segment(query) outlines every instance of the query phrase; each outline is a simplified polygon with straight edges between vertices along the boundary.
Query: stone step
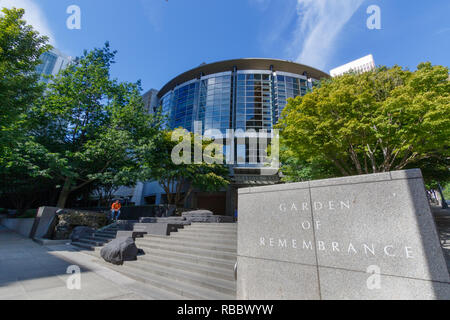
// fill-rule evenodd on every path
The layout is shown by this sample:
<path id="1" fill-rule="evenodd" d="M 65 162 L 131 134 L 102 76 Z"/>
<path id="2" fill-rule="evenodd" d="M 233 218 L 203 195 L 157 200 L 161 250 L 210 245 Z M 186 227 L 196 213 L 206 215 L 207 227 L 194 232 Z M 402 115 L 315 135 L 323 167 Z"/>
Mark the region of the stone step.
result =
<path id="1" fill-rule="evenodd" d="M 116 228 L 107 228 L 100 231 L 116 232 L 119 231 L 119 228 L 115 227 Z"/>
<path id="2" fill-rule="evenodd" d="M 94 240 L 86 238 L 83 238 L 78 241 L 79 242 L 91 245 L 92 246 L 99 247 L 103 246 L 108 242 L 106 241 Z"/>
<path id="3" fill-rule="evenodd" d="M 156 249 L 146 248 L 146 254 L 138 257 L 138 259 L 148 256 L 148 257 L 167 258 L 172 260 L 194 264 L 201 266 L 209 267 L 213 267 L 222 270 L 227 271 L 234 268 L 236 260 L 227 260 L 202 256 L 194 255 L 186 253 L 179 252 L 175 252 L 171 250 L 163 249 Z"/>
<path id="4" fill-rule="evenodd" d="M 91 236 L 85 238 L 94 240 L 96 239 L 101 240 L 110 241 L 115 238 L 113 238 L 108 236 L 104 236 L 96 234 L 94 234 Z"/>
<path id="5" fill-rule="evenodd" d="M 210 236 L 199 234 L 174 233 L 169 237 L 176 239 L 180 239 L 198 242 L 201 243 L 217 243 L 222 244 L 233 245 L 237 247 L 237 239 L 238 238 L 229 236 L 225 237 Z"/>
<path id="6" fill-rule="evenodd" d="M 198 240 L 225 241 L 233 242 L 237 242 L 237 235 L 233 234 L 234 235 L 213 234 L 196 233 L 192 232 L 176 232 L 178 233 L 173 233 L 172 232 L 171 237 L 178 238 L 186 238 Z"/>
<path id="7" fill-rule="evenodd" d="M 202 257 L 213 258 L 232 261 L 236 261 L 236 253 L 226 252 L 214 250 L 210 250 L 197 248 L 193 248 L 188 246 L 181 246 L 169 243 L 153 242 L 144 242 L 140 239 L 136 241 L 136 245 L 141 249 L 145 250 L 146 248 L 150 249 L 169 250 L 169 251 L 185 253 L 193 255 L 197 255 Z"/>
<path id="8" fill-rule="evenodd" d="M 153 256 L 157 259 L 166 259 L 183 263 L 191 264 L 207 268 L 211 267 L 220 271 L 226 273 L 230 270 L 234 270 L 234 267 L 237 259 L 236 256 L 232 256 L 232 259 L 229 259 L 229 256 L 225 259 L 214 257 L 202 256 L 195 254 L 184 252 L 180 252 L 169 249 L 157 249 L 153 248 L 145 247 L 145 255 L 138 255 L 138 260 L 142 259 L 145 260 L 152 259 Z M 100 252 L 103 247 L 98 247 L 88 246 L 83 243 L 79 243 L 82 245 L 83 249 L 87 248 L 92 249 L 86 253 L 101 259 Z"/>
<path id="9" fill-rule="evenodd" d="M 137 270 L 146 272 L 165 278 L 169 279 L 188 285 L 192 285 L 222 293 L 223 294 L 234 295 L 236 292 L 236 285 L 234 281 L 230 280 L 226 280 L 196 273 L 171 267 L 161 267 L 161 265 L 147 261 L 139 261 L 135 262 L 128 262 L 126 265 Z"/>
<path id="10" fill-rule="evenodd" d="M 199 234 L 211 236 L 226 236 L 237 237 L 237 232 L 235 231 L 224 231 L 204 230 L 200 230 L 192 229 L 189 227 L 178 231 L 179 233 L 192 234 Z"/>
<path id="11" fill-rule="evenodd" d="M 222 224 L 204 223 L 193 223 L 189 226 L 192 228 L 205 229 L 216 229 L 220 230 L 224 229 L 229 230 L 229 229 L 233 230 L 237 230 L 237 224 Z"/>
<path id="12" fill-rule="evenodd" d="M 102 229 L 104 230 L 98 230 L 97 232 L 113 233 L 115 233 L 119 230 L 117 229 L 113 230 L 107 229 Z"/>
<path id="13" fill-rule="evenodd" d="M 186 300 L 187 298 L 165 290 L 147 284 L 136 279 L 132 279 L 137 281 L 130 286 L 131 290 L 146 298 L 150 300 Z M 92 251 L 83 251 L 83 253 L 99 259 L 99 263 L 108 267 L 108 268 L 112 268 L 115 266 L 106 262 L 101 258 L 100 253 L 101 248 L 96 248 Z"/>
<path id="14" fill-rule="evenodd" d="M 201 275 L 229 281 L 235 281 L 234 274 L 234 270 L 231 266 L 227 269 L 204 265 L 186 262 L 181 260 L 168 258 L 157 256 L 151 254 L 147 255 L 138 256 L 138 261 L 142 262 L 142 266 L 145 267 L 146 262 L 151 264 L 156 265 L 160 268 L 169 268 L 181 271 L 186 271 Z"/>
<path id="15" fill-rule="evenodd" d="M 98 236 L 102 236 L 106 237 L 115 238 L 117 233 L 118 232 L 103 231 L 99 231 L 101 232 L 96 232 L 95 235 Z"/>
<path id="16" fill-rule="evenodd" d="M 72 245 L 82 249 L 84 250 L 95 251 L 95 246 L 93 246 L 89 244 L 81 242 L 72 242 Z"/>
<path id="17" fill-rule="evenodd" d="M 102 260 L 103 262 L 103 260 L 100 255 L 100 253 L 101 247 L 95 247 L 91 250 L 88 250 L 84 248 L 77 246 L 73 243 L 72 244 L 74 247 L 75 248 L 80 251 L 84 254 L 86 254 Z"/>
<path id="18" fill-rule="evenodd" d="M 136 243 L 143 244 L 143 243 L 148 244 L 146 243 L 153 244 L 163 244 L 194 248 L 210 250 L 233 253 L 236 254 L 237 250 L 237 245 L 231 245 L 212 243 L 204 243 L 193 240 L 182 239 L 178 239 L 173 237 L 162 237 L 145 235 L 144 238 L 138 239 L 137 238 Z"/>
<path id="19" fill-rule="evenodd" d="M 172 294 L 175 294 L 187 299 L 206 300 L 235 300 L 235 295 L 228 295 L 198 286 L 184 283 L 170 278 L 159 276 L 155 274 L 134 268 L 130 267 L 130 263 L 126 263 L 122 266 L 107 265 L 108 267 L 129 277 L 136 280 L 152 286 L 167 291 Z"/>

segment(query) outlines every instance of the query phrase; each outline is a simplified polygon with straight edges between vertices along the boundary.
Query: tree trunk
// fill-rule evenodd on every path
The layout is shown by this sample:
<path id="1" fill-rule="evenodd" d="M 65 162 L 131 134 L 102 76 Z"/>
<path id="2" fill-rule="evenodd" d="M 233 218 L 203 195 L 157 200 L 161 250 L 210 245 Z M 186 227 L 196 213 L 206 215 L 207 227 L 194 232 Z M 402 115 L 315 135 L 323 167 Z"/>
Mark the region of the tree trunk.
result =
<path id="1" fill-rule="evenodd" d="M 442 203 L 442 209 L 448 209 L 449 207 L 447 203 L 444 195 L 443 190 L 440 184 L 438 184 L 438 190 L 440 194 Z"/>
<path id="2" fill-rule="evenodd" d="M 71 182 L 70 178 L 66 178 L 57 203 L 57 207 L 60 208 L 64 209 L 68 198 L 72 190 L 71 189 Z"/>

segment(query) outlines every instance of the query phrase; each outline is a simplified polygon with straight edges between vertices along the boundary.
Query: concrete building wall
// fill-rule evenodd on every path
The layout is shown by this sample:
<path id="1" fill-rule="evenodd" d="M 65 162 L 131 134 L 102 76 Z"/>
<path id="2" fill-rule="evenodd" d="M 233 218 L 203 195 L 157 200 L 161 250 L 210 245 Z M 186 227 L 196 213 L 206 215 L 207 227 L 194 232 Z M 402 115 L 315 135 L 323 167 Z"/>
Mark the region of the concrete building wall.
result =
<path id="1" fill-rule="evenodd" d="M 372 54 L 366 56 L 331 70 L 330 73 L 332 77 L 337 77 L 349 72 L 355 72 L 360 73 L 367 72 L 372 70 L 376 67 L 374 59 Z"/>

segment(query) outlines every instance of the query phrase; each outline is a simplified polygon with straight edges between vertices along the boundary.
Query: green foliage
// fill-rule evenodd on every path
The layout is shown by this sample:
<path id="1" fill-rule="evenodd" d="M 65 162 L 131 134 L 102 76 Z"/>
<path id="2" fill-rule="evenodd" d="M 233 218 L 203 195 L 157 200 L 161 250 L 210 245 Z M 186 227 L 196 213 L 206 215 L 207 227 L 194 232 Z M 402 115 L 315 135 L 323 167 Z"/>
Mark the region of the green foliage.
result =
<path id="1" fill-rule="evenodd" d="M 133 185 L 136 181 L 138 167 L 134 150 L 140 141 L 151 138 L 158 128 L 154 121 L 144 110 L 144 106 L 140 93 L 140 83 L 120 83 L 116 80 L 110 79 L 110 68 L 113 63 L 116 52 L 111 51 L 108 42 L 104 47 L 87 52 L 72 65 L 61 72 L 59 76 L 53 79 L 41 103 L 34 108 L 34 117 L 37 128 L 36 133 L 37 141 L 46 147 L 51 154 L 57 155 L 59 167 L 53 167 L 52 175 L 58 178 L 62 184 L 58 206 L 64 207 L 69 194 L 95 182 L 118 185 Z"/>
<path id="2" fill-rule="evenodd" d="M 120 82 L 110 77 L 110 70 L 117 52 L 111 51 L 108 43 L 102 48 L 86 52 L 56 77 L 51 77 L 48 86 L 40 82 L 35 70 L 40 63 L 39 57 L 51 47 L 46 44 L 48 39 L 41 36 L 22 20 L 24 10 L 4 9 L 0 18 L 0 121 L 0 195 L 22 212 L 39 201 L 40 192 L 44 191 L 59 194 L 58 206 L 64 207 L 69 196 L 78 193 L 85 193 L 86 189 L 135 184 L 140 169 L 135 152 L 139 144 L 148 143 L 159 128 L 159 119 L 154 119 L 145 112 L 139 83 Z"/>
<path id="3" fill-rule="evenodd" d="M 42 37 L 30 26 L 22 19 L 24 13 L 24 9 L 8 9 L 4 8 L 0 17 L 0 99 L 1 103 L 0 110 L 0 154 L 5 154 L 9 152 L 8 148 L 13 144 L 14 138 L 21 130 L 24 120 L 24 115 L 30 106 L 42 93 L 43 87 L 38 82 L 38 75 L 35 74 L 34 70 L 40 63 L 39 57 L 43 53 L 51 48 L 47 43 L 47 37 Z"/>
<path id="4" fill-rule="evenodd" d="M 426 162 L 433 162 L 435 166 L 442 168 L 448 167 L 450 134 L 450 83 L 448 79 L 449 69 L 442 66 L 433 66 L 429 63 L 419 64 L 417 71 L 411 72 L 396 66 L 392 68 L 383 67 L 363 74 L 349 74 L 329 80 L 322 81 L 321 85 L 307 95 L 291 100 L 283 112 L 278 128 L 281 130 L 282 153 L 280 157 L 288 160 L 285 164 L 284 174 L 297 180 L 304 174 L 300 171 L 310 170 L 309 177 L 363 174 L 405 169 L 411 167 L 427 168 Z M 433 175 L 428 175 L 428 179 L 433 180 Z M 300 164 L 301 168 L 295 168 Z"/>
<path id="5" fill-rule="evenodd" d="M 29 209 L 15 217 L 18 219 L 31 219 L 36 217 L 38 209 Z"/>
<path id="6" fill-rule="evenodd" d="M 25 113 L 31 105 L 42 93 L 43 87 L 38 82 L 38 76 L 34 72 L 35 68 L 40 64 L 39 56 L 51 48 L 47 43 L 48 39 L 40 36 L 37 32 L 22 19 L 24 13 L 24 9 L 8 9 L 4 8 L 0 17 L 0 99 L 1 103 L 0 110 L 0 155 L 9 155 L 18 135 L 22 134 L 22 130 L 25 125 Z M 0 156 L 0 161 L 4 158 Z"/>
<path id="7" fill-rule="evenodd" d="M 0 154 L 0 195 L 10 198 L 18 209 L 25 209 L 30 199 L 26 194 L 32 193 L 37 184 L 36 177 L 47 177 L 49 172 L 45 169 L 50 165 L 47 161 L 53 162 L 52 156 L 48 154 L 44 148 L 36 142 L 30 134 L 32 126 L 29 115 L 32 105 L 42 96 L 44 87 L 39 81 L 39 75 L 35 74 L 35 69 L 41 62 L 39 57 L 51 48 L 47 43 L 48 39 L 39 35 L 36 31 L 23 20 L 24 9 L 8 9 L 4 8 L 0 17 Z"/>
<path id="8" fill-rule="evenodd" d="M 314 180 L 319 179 L 323 179 L 334 176 L 338 176 L 339 174 L 338 170 L 334 167 L 329 164 L 325 159 L 316 158 L 309 162 L 304 160 L 299 159 L 292 154 L 284 145 L 281 149 L 280 154 L 282 178 L 283 181 L 288 182 L 298 182 Z"/>
<path id="9" fill-rule="evenodd" d="M 158 181 L 165 191 L 167 195 L 169 204 L 175 204 L 179 206 L 183 206 L 184 202 L 196 188 L 203 191 L 212 192 L 217 191 L 225 187 L 229 184 L 228 178 L 229 172 L 228 168 L 224 165 L 215 163 L 209 164 L 204 161 L 200 163 L 194 163 L 194 149 L 196 145 L 203 151 L 211 145 L 212 141 L 207 140 L 203 140 L 201 146 L 194 138 L 194 134 L 186 133 L 191 141 L 191 156 L 189 156 L 191 163 L 174 164 L 171 157 L 172 151 L 178 145 L 179 141 L 172 141 L 172 131 L 161 131 L 157 138 L 142 146 L 140 150 L 141 160 L 143 170 L 140 181 L 153 180 Z"/>
<path id="10" fill-rule="evenodd" d="M 450 183 L 448 183 L 444 189 L 443 191 L 445 199 L 450 199 Z"/>

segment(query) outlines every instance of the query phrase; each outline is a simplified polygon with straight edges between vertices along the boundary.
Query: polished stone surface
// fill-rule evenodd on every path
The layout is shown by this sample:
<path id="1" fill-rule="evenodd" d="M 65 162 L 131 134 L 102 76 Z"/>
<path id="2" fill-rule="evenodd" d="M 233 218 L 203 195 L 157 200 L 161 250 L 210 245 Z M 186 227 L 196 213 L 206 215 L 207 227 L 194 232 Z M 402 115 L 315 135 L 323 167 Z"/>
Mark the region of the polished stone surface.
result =
<path id="1" fill-rule="evenodd" d="M 238 265 L 238 274 L 246 274 L 246 281 L 238 281 L 237 286 L 237 300 L 290 300 L 295 299 L 312 300 L 316 300 L 320 298 L 317 277 L 317 268 L 312 266 L 283 262 L 269 260 L 240 257 Z M 299 287 L 297 283 L 303 283 L 305 286 Z"/>
<path id="2" fill-rule="evenodd" d="M 426 196 L 420 169 L 395 172 L 256 188 L 248 188 L 239 191 L 238 263 L 238 296 L 244 298 L 257 298 L 321 299 L 371 299 L 375 298 L 422 299 L 450 299 L 450 278 Z M 374 268 L 385 280 L 379 289 L 369 289 L 366 281 L 372 274 L 368 272 Z M 296 269 L 302 270 L 306 267 L 314 268 L 316 276 L 304 278 L 295 277 Z M 270 264 L 274 277 L 269 277 L 263 282 L 255 282 L 261 272 L 269 274 L 265 264 Z M 314 294 L 307 296 L 301 293 L 315 285 L 320 288 L 318 296 Z M 297 294 L 289 289 L 295 285 L 299 290 Z M 291 276 L 284 277 L 279 270 Z"/>

